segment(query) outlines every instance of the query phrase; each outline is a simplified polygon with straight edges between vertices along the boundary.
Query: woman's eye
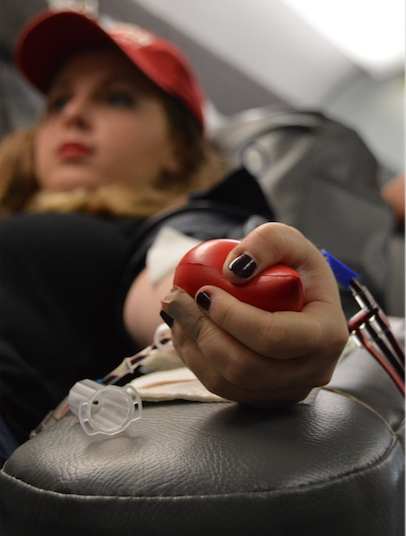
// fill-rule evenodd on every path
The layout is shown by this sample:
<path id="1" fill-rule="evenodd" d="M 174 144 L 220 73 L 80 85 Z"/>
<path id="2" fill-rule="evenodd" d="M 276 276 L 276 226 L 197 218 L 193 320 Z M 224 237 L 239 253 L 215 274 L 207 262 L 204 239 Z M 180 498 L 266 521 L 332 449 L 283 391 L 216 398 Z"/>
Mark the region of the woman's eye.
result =
<path id="1" fill-rule="evenodd" d="M 110 105 L 120 107 L 132 107 L 135 103 L 134 98 L 130 95 L 126 93 L 122 93 L 118 92 L 117 93 L 113 93 L 109 95 L 108 94 L 107 100 Z"/>
<path id="2" fill-rule="evenodd" d="M 69 99 L 67 96 L 58 96 L 60 97 L 56 97 L 50 98 L 48 104 L 47 109 L 49 113 L 53 113 L 61 111 L 67 103 Z"/>

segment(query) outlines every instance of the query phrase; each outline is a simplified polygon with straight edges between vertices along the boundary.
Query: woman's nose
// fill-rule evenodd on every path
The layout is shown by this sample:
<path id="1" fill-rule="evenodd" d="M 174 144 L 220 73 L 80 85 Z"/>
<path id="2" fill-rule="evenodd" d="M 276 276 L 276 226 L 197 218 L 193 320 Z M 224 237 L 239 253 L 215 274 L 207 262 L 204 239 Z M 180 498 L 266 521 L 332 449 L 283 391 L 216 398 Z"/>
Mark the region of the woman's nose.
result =
<path id="1" fill-rule="evenodd" d="M 86 97 L 80 96 L 76 96 L 69 100 L 69 101 L 64 108 L 63 113 L 63 120 L 67 126 L 75 126 L 81 128 L 90 128 L 91 124 L 91 106 L 89 101 Z"/>

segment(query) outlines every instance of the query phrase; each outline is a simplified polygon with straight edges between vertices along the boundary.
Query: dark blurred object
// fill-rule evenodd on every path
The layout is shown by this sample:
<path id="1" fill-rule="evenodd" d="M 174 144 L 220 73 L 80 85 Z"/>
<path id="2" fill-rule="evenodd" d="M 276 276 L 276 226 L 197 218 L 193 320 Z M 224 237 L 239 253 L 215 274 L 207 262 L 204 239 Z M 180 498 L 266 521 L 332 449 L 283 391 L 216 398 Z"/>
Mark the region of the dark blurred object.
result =
<path id="1" fill-rule="evenodd" d="M 398 223 L 399 230 L 404 233 L 405 215 L 405 174 L 403 173 L 388 181 L 382 189 L 381 193 L 383 198 L 392 206 L 394 213 L 396 219 Z"/>
<path id="2" fill-rule="evenodd" d="M 395 218 L 390 206 L 381 196 L 381 177 L 391 178 L 394 174 L 382 166 L 356 131 L 318 112 L 285 109 L 280 105 L 249 111 L 230 117 L 225 125 L 217 131 L 213 139 L 229 157 L 230 165 L 235 166 L 240 160 L 257 179 L 278 220 L 298 229 L 319 248 L 324 248 L 360 275 L 387 314 L 404 317 L 404 241 L 397 236 Z M 349 289 L 343 289 L 341 296 L 346 314 L 350 317 L 358 311 Z"/>

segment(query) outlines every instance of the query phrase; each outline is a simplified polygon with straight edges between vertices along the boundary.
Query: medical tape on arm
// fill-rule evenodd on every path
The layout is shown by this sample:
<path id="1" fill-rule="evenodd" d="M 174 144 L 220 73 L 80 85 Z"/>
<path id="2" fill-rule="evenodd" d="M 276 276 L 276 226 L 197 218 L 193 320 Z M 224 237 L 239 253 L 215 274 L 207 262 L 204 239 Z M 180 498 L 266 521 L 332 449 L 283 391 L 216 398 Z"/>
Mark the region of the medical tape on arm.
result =
<path id="1" fill-rule="evenodd" d="M 146 267 L 148 272 L 148 276 L 153 286 L 157 285 L 168 273 L 175 269 L 182 258 L 190 249 L 201 243 L 201 241 L 186 235 L 169 226 L 164 226 L 159 232 L 153 244 L 148 250 L 146 258 Z"/>

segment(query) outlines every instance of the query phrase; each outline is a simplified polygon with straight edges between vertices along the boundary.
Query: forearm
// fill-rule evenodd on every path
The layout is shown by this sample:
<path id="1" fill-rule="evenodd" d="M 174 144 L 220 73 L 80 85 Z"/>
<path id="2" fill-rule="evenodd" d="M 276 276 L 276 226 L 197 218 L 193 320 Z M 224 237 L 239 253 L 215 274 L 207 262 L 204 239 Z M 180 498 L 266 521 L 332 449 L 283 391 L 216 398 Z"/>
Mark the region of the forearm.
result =
<path id="1" fill-rule="evenodd" d="M 170 227 L 163 227 L 159 233 L 147 254 L 146 267 L 134 280 L 127 294 L 123 309 L 124 324 L 128 332 L 138 345 L 147 346 L 152 342 L 156 327 L 163 322 L 159 314 L 161 310 L 160 302 L 169 292 L 173 285 L 174 272 L 179 262 L 185 253 L 200 242 L 200 241 L 183 234 Z"/>
<path id="2" fill-rule="evenodd" d="M 124 317 L 124 324 L 128 332 L 135 342 L 143 347 L 151 344 L 156 328 L 162 321 L 160 316 L 161 306 L 161 301 L 169 292 L 173 285 L 174 269 L 167 273 L 160 281 L 153 285 L 150 280 L 146 267 L 137 277 L 130 288 L 125 301 L 123 313 Z"/>

